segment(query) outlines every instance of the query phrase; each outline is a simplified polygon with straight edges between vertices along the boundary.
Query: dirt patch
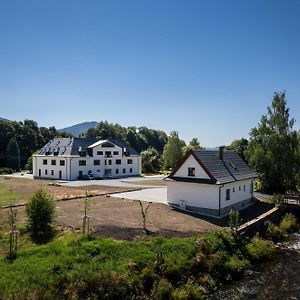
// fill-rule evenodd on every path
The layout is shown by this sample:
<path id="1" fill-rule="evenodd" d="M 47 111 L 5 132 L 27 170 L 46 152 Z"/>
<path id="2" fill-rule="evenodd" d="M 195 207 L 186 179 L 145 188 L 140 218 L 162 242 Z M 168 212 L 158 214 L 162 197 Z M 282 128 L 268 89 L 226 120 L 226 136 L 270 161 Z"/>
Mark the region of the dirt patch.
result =
<path id="1" fill-rule="evenodd" d="M 0 183 L 1 193 L 2 199 L 0 199 L 0 205 L 7 205 L 9 202 L 9 191 L 12 190 L 13 198 L 15 199 L 13 203 L 25 203 L 29 201 L 35 192 L 41 189 L 45 190 L 47 192 L 53 196 L 55 200 L 79 197 L 84 197 L 86 193 L 86 187 L 68 187 L 55 185 L 51 185 L 56 181 L 47 180 L 29 179 L 22 178 L 0 177 Z M 96 186 L 88 186 L 88 193 L 92 195 L 102 195 L 108 193 L 118 192 L 132 190 L 132 189 L 124 187 Z"/>
<path id="2" fill-rule="evenodd" d="M 89 212 L 90 222 L 93 232 L 99 236 L 130 240 L 137 239 L 145 237 L 142 228 L 142 218 L 139 203 L 132 200 L 123 200 L 111 197 L 101 196 L 92 199 Z M 167 205 L 156 203 L 152 203 L 150 207 L 147 222 L 147 228 L 156 235 L 160 235 L 169 237 L 176 236 L 188 236 L 206 231 L 217 230 L 221 228 L 203 219 L 195 217 L 182 213 L 176 211 Z M 73 200 L 56 202 L 57 212 L 57 222 L 59 226 L 67 229 L 81 231 L 82 223 L 83 211 L 82 213 L 83 204 L 82 200 L 77 199 Z M 24 207 L 18 207 L 18 223 L 24 223 L 26 219 Z M 4 213 L 7 214 L 8 209 L 3 209 Z"/>

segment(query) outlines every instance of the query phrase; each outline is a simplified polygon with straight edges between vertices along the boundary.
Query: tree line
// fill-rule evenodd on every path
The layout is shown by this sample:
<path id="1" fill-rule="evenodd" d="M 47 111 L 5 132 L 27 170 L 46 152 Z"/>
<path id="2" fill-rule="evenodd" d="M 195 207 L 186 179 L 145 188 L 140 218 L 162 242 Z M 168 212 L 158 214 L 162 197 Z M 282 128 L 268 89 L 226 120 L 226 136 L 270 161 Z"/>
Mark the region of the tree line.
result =
<path id="1" fill-rule="evenodd" d="M 254 169 L 258 176 L 258 187 L 263 191 L 270 193 L 281 193 L 300 190 L 300 132 L 294 129 L 295 119 L 290 117 L 289 109 L 287 105 L 285 92 L 274 93 L 271 106 L 267 108 L 267 113 L 262 116 L 260 122 L 250 132 L 249 139 L 243 138 L 234 141 L 225 148 L 235 151 Z M 127 127 L 105 121 L 101 121 L 96 128 L 91 128 L 79 137 L 106 139 L 120 139 L 142 154 L 142 168 L 144 173 L 153 173 L 163 170 L 169 170 L 175 167 L 188 151 L 194 149 L 204 149 L 197 138 L 193 138 L 187 145 L 180 137 L 177 131 L 172 131 L 169 136 L 163 131 L 148 128 L 144 126 L 140 127 L 131 126 Z M 34 120 L 26 120 L 22 122 L 0 121 L 0 167 L 6 166 L 12 156 L 20 151 L 20 165 L 22 169 L 32 154 L 43 146 L 51 139 L 58 136 L 65 137 L 72 135 L 59 132 L 53 127 L 39 127 Z"/>

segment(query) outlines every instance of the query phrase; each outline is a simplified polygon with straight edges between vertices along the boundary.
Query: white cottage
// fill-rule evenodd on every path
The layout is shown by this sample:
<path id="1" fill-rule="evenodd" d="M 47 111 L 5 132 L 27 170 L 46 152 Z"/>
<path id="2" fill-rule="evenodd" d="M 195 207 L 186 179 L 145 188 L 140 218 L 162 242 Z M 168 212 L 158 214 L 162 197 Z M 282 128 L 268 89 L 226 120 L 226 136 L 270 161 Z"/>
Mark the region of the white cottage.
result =
<path id="1" fill-rule="evenodd" d="M 101 178 L 112 178 L 132 176 L 136 176 L 141 174 L 141 156 L 133 149 L 129 147 L 123 142 L 119 140 L 99 140 L 92 138 L 54 138 L 47 143 L 37 154 L 33 155 L 33 174 L 34 178 L 56 179 L 69 180 Z"/>
<path id="2" fill-rule="evenodd" d="M 227 214 L 233 208 L 238 210 L 247 206 L 253 203 L 253 182 L 256 177 L 255 173 L 251 170 L 245 162 L 233 151 L 225 151 L 223 146 L 219 150 L 213 151 L 197 150 L 189 152 L 172 172 L 167 179 L 167 198 L 168 204 L 174 207 L 206 215 L 221 217 Z"/>

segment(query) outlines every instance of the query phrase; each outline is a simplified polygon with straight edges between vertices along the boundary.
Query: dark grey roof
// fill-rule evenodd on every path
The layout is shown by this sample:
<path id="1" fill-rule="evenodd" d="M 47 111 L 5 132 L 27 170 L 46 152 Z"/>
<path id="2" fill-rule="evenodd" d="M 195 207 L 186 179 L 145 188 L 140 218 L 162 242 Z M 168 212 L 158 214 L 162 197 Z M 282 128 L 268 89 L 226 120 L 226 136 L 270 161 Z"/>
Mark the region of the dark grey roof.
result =
<path id="1" fill-rule="evenodd" d="M 223 160 L 220 159 L 219 155 L 219 151 L 205 150 L 196 150 L 191 152 L 193 153 L 203 166 L 206 171 L 211 174 L 212 178 L 219 184 L 228 183 L 241 180 L 254 178 L 257 177 L 256 175 L 249 167 L 240 157 L 236 152 L 232 151 L 225 150 L 223 153 Z M 174 175 L 178 169 L 169 177 L 176 180 L 176 176 Z M 178 166 L 180 167 L 184 161 Z M 195 183 L 197 180 L 195 177 Z"/>
<path id="2" fill-rule="evenodd" d="M 224 150 L 223 159 L 222 161 L 219 157 L 219 151 L 209 151 L 197 150 L 193 152 L 196 156 L 202 163 L 205 167 L 211 174 L 219 183 L 227 183 L 245 179 L 248 179 L 256 177 L 256 175 L 249 167 L 240 157 L 235 151 Z"/>
<path id="3" fill-rule="evenodd" d="M 41 155 L 48 155 L 56 153 L 54 154 L 57 155 L 71 155 L 72 148 L 73 144 L 73 138 L 55 138 L 51 140 L 50 140 L 44 147 L 39 150 L 38 154 Z"/>
<path id="4" fill-rule="evenodd" d="M 72 155 L 85 156 L 89 156 L 90 152 L 89 146 L 97 142 L 99 140 L 95 138 L 54 138 L 47 143 L 44 147 L 39 150 L 38 155 Z M 109 140 L 123 149 L 123 152 L 125 147 L 130 155 L 139 155 L 139 153 L 132 148 L 127 145 L 121 140 Z M 81 150 L 81 155 L 79 153 Z"/>
<path id="5" fill-rule="evenodd" d="M 112 139 L 114 140 L 109 140 L 112 142 L 123 149 L 124 151 L 125 147 L 128 153 L 129 151 L 129 155 L 139 155 L 139 153 L 134 149 L 128 146 L 126 143 L 119 139 Z"/>

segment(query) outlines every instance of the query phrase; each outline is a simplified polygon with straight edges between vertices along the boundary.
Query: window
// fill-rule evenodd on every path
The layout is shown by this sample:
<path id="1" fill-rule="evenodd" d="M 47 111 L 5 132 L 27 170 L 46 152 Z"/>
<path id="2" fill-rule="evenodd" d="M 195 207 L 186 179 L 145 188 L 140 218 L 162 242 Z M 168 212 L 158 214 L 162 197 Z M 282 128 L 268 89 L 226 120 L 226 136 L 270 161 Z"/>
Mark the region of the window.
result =
<path id="1" fill-rule="evenodd" d="M 97 155 L 103 155 L 103 151 L 97 151 Z"/>
<path id="2" fill-rule="evenodd" d="M 45 171 L 45 175 L 47 175 L 48 171 L 47 173 L 47 168 Z"/>
<path id="3" fill-rule="evenodd" d="M 116 169 L 115 173 L 116 171 L 116 174 L 119 174 L 119 169 Z"/>
<path id="4" fill-rule="evenodd" d="M 100 160 L 94 160 L 94 165 L 100 165 Z"/>
<path id="5" fill-rule="evenodd" d="M 188 176 L 190 176 L 195 177 L 195 168 L 193 167 L 189 167 L 188 170 Z"/>
<path id="6" fill-rule="evenodd" d="M 132 173 L 132 168 L 130 168 L 129 172 Z"/>
<path id="7" fill-rule="evenodd" d="M 109 165 L 112 165 L 112 160 L 108 160 Z"/>
<path id="8" fill-rule="evenodd" d="M 65 166 L 65 161 L 64 160 L 60 160 L 60 166 Z"/>
<path id="9" fill-rule="evenodd" d="M 51 170 L 51 175 L 54 176 L 54 170 Z"/>
<path id="10" fill-rule="evenodd" d="M 119 152 L 117 151 L 113 151 L 113 155 L 119 155 Z"/>
<path id="11" fill-rule="evenodd" d="M 43 161 L 43 165 L 47 165 L 47 159 L 44 159 Z"/>
<path id="12" fill-rule="evenodd" d="M 230 200 L 230 189 L 226 189 L 226 200 Z"/>
<path id="13" fill-rule="evenodd" d="M 241 190 L 241 186 L 239 186 L 239 190 Z"/>
<path id="14" fill-rule="evenodd" d="M 126 173 L 126 169 L 124 167 L 123 172 L 124 173 Z"/>
<path id="15" fill-rule="evenodd" d="M 51 165 L 56 165 L 56 160 L 51 160 Z"/>
<path id="16" fill-rule="evenodd" d="M 86 166 L 86 160 L 79 160 L 79 166 Z"/>
<path id="17" fill-rule="evenodd" d="M 232 192 L 235 192 L 235 188 L 231 189 L 234 191 Z"/>
<path id="18" fill-rule="evenodd" d="M 243 185 L 243 191 L 246 191 L 246 187 L 247 186 Z"/>
<path id="19" fill-rule="evenodd" d="M 105 165 L 107 165 L 107 160 L 105 160 Z"/>
<path id="20" fill-rule="evenodd" d="M 112 151 L 105 151 L 105 157 L 112 157 L 111 152 Z"/>
<path id="21" fill-rule="evenodd" d="M 133 164 L 132 159 L 128 159 L 127 162 L 127 164 L 132 164 L 132 162 Z"/>
<path id="22" fill-rule="evenodd" d="M 117 159 L 116 162 L 117 165 L 120 165 L 121 163 L 121 159 Z"/>

